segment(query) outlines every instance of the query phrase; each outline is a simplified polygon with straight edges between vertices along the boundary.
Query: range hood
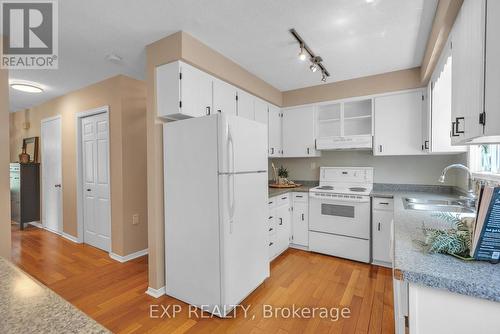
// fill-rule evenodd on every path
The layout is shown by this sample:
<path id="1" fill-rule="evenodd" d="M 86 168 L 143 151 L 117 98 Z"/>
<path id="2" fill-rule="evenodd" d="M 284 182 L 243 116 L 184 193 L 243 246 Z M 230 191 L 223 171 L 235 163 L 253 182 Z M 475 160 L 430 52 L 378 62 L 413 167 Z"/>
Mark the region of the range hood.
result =
<path id="1" fill-rule="evenodd" d="M 372 150 L 373 140 L 371 135 L 356 135 L 354 136 L 346 136 L 328 137 L 320 138 L 316 139 L 316 150 L 350 150 L 348 149 L 356 150 L 361 149 Z"/>

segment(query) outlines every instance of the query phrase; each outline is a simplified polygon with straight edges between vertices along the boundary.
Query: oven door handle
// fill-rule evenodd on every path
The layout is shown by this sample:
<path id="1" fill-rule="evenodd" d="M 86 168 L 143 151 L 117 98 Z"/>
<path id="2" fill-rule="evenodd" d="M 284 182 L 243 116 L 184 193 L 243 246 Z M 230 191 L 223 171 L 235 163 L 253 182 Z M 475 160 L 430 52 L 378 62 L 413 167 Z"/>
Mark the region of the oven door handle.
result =
<path id="1" fill-rule="evenodd" d="M 370 203 L 370 199 L 368 195 L 365 199 L 364 197 L 360 199 L 353 199 L 345 198 L 347 199 L 339 198 L 325 197 L 312 194 L 310 194 L 310 198 L 314 200 L 318 200 L 322 202 L 335 203 L 339 203 L 346 204 L 350 203 L 354 205 L 357 203 Z"/>

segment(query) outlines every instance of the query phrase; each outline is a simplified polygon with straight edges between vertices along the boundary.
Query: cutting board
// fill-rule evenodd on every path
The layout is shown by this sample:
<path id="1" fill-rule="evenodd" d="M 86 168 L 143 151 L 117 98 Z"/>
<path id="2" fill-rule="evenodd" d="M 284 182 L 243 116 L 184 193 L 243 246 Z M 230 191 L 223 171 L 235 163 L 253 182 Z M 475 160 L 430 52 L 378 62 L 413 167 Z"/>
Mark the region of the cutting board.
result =
<path id="1" fill-rule="evenodd" d="M 303 185 L 299 184 L 269 184 L 269 187 L 274 188 L 295 188 L 300 187 Z"/>

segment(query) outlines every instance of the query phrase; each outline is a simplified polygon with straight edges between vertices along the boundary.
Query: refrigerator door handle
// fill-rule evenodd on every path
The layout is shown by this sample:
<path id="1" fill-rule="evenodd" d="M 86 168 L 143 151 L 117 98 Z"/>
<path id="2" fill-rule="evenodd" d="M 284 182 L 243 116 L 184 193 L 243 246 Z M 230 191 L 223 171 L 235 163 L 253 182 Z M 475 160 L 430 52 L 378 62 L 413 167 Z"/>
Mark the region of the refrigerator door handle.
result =
<path id="1" fill-rule="evenodd" d="M 229 181 L 228 186 L 230 187 L 229 192 L 229 213 L 230 233 L 232 233 L 233 229 L 234 218 L 235 206 L 235 193 L 234 170 L 234 143 L 231 131 L 229 124 L 227 126 L 228 150 L 230 150 L 230 157 L 228 163 L 230 165 L 229 172 L 230 172 L 229 177 Z"/>

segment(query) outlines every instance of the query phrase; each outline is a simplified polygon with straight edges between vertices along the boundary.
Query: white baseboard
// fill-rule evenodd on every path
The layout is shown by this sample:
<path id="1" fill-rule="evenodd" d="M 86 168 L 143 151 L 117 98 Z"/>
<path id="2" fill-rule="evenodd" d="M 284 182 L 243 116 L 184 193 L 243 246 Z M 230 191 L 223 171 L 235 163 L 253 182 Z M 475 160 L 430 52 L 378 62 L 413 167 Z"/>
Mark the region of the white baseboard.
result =
<path id="1" fill-rule="evenodd" d="M 29 222 L 28 224 L 38 228 L 44 228 L 42 224 L 39 222 L 35 222 L 36 221 L 32 222 Z"/>
<path id="2" fill-rule="evenodd" d="M 164 287 L 158 288 L 160 289 L 156 289 L 149 287 L 145 293 L 155 298 L 158 298 L 166 294 L 166 288 Z"/>
<path id="3" fill-rule="evenodd" d="M 62 231 L 61 236 L 75 243 L 82 243 L 79 239 L 71 235 L 64 232 L 63 233 Z"/>
<path id="4" fill-rule="evenodd" d="M 148 249 L 143 249 L 145 250 L 141 250 L 134 253 L 129 254 L 125 256 L 123 256 L 116 254 L 112 252 L 109 253 L 109 256 L 113 259 L 121 263 L 126 262 L 131 260 L 148 254 Z"/>

